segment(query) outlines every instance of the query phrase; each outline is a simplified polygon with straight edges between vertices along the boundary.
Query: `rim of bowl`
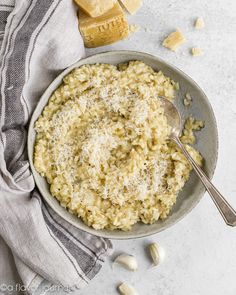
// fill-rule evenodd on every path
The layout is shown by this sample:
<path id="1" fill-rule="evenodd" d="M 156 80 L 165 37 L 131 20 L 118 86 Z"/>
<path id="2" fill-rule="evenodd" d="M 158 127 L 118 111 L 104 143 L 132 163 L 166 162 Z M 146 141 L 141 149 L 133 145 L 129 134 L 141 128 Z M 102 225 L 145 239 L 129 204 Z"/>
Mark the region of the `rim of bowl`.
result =
<path id="1" fill-rule="evenodd" d="M 90 234 L 104 238 L 119 240 L 138 239 L 156 234 L 169 228 L 176 224 L 189 214 L 197 205 L 199 203 L 206 191 L 204 185 L 196 198 L 195 197 L 195 202 L 185 210 L 183 214 L 168 224 L 161 228 L 156 230 L 152 230 L 145 233 L 139 234 L 133 234 L 122 236 L 118 235 L 121 231 L 117 230 L 111 231 L 108 233 L 88 227 L 88 229 L 83 229 L 75 222 L 66 217 L 53 206 L 50 203 L 44 195 L 42 190 L 35 177 L 35 169 L 32 161 L 31 160 L 32 156 L 30 153 L 30 139 L 33 128 L 34 123 L 38 117 L 34 120 L 37 110 L 37 105 L 32 114 L 28 130 L 27 141 L 27 149 L 28 155 L 31 171 L 35 181 L 35 183 L 43 198 L 47 203 L 50 207 L 55 212 L 66 221 L 74 226 L 79 229 Z M 79 60 L 61 72 L 49 85 L 45 90 L 41 96 L 38 102 L 39 103 L 45 94 L 45 93 L 50 92 L 48 96 L 47 103 L 50 98 L 50 95 L 57 89 L 50 90 L 55 81 L 61 79 L 71 71 L 75 68 L 78 67 L 77 64 L 88 59 L 92 57 L 100 56 L 125 54 L 131 54 L 140 55 L 140 57 L 147 56 L 165 65 L 181 75 L 187 80 L 188 80 L 201 92 L 208 107 L 211 113 L 213 119 L 213 123 L 215 127 L 216 153 L 215 151 L 213 167 L 208 176 L 210 180 L 213 178 L 216 168 L 218 157 L 219 147 L 219 143 L 218 130 L 216 118 L 211 104 L 207 96 L 201 87 L 188 75 L 177 67 L 171 63 L 167 62 L 163 59 L 154 55 L 145 52 L 129 50 L 111 50 L 109 51 L 105 51 L 94 54 L 89 55 Z M 43 108 L 48 104 L 46 103 Z M 51 198 L 55 198 L 52 195 Z"/>

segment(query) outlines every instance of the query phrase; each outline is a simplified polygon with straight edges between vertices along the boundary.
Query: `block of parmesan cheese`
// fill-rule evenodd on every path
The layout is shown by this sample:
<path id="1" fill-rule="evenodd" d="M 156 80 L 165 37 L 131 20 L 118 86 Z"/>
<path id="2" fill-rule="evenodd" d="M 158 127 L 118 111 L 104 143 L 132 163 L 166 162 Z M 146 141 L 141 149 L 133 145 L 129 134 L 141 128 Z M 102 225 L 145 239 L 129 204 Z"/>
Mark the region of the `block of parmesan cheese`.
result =
<path id="1" fill-rule="evenodd" d="M 101 16 L 94 18 L 91 17 L 82 11 L 79 11 L 79 27 L 86 47 L 94 47 L 101 46 L 113 43 L 119 40 L 123 39 L 129 35 L 129 26 L 124 13 L 118 2 L 117 2 L 112 9 L 107 12 Z"/>
<path id="2" fill-rule="evenodd" d="M 112 8 L 116 2 L 118 0 L 74 0 L 77 5 L 85 11 L 83 12 L 85 12 L 92 17 L 96 17 L 102 15 Z"/>
<path id="3" fill-rule="evenodd" d="M 163 41 L 162 45 L 169 49 L 173 51 L 176 51 L 178 47 L 184 43 L 185 43 L 186 39 L 185 38 L 180 30 L 176 30 L 178 31 L 173 32 Z"/>
<path id="4" fill-rule="evenodd" d="M 120 1 L 126 9 L 130 14 L 134 14 L 141 6 L 142 5 L 142 1 L 140 0 L 120 0 Z"/>

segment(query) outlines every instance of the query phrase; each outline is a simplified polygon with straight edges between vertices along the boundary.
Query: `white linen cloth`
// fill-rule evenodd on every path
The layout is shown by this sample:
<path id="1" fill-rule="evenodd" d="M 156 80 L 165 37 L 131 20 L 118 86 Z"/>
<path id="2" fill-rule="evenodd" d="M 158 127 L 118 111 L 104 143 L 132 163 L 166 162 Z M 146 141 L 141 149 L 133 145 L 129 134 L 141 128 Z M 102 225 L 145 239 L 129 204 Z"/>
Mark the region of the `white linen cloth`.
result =
<path id="1" fill-rule="evenodd" d="M 75 6 L 71 0 L 0 0 L 0 86 L 1 90 L 0 95 L 0 235 L 12 252 L 17 269 L 24 286 L 30 294 L 44 294 L 49 286 L 63 287 L 67 290 L 80 288 L 89 282 L 98 272 L 104 262 L 105 256 L 111 252 L 112 245 L 109 240 L 93 236 L 77 229 L 63 220 L 45 204 L 34 186 L 34 181 L 29 168 L 26 149 L 27 127 L 30 117 L 40 97 L 49 84 L 62 70 L 75 62 L 84 55 L 84 48 L 82 39 L 79 33 Z M 0 248 L 0 287 L 5 283 L 1 281 L 1 271 L 4 271 L 5 251 L 1 253 Z M 0 294 L 5 292 L 2 287 Z"/>

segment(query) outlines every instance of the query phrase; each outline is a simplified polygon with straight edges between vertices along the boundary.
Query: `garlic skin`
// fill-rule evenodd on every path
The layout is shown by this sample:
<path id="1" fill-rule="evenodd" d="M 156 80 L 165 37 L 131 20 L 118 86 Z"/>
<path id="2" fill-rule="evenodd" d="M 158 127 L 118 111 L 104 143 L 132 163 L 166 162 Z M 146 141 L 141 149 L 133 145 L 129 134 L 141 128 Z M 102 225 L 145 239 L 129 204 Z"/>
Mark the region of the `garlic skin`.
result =
<path id="1" fill-rule="evenodd" d="M 131 271 L 136 271 L 138 268 L 138 264 L 136 258 L 134 256 L 127 254 L 122 254 L 118 256 L 114 261 L 114 263 L 117 263 L 121 265 L 127 269 Z"/>
<path id="2" fill-rule="evenodd" d="M 158 246 L 158 244 L 157 243 L 153 243 L 148 246 L 149 248 L 150 254 L 154 264 L 156 266 L 162 262 L 163 262 L 163 261 L 165 257 L 165 253 L 162 247 Z"/>
<path id="3" fill-rule="evenodd" d="M 126 283 L 122 283 L 122 284 L 118 286 L 119 293 L 122 295 L 139 295 L 135 289 L 130 285 Z"/>

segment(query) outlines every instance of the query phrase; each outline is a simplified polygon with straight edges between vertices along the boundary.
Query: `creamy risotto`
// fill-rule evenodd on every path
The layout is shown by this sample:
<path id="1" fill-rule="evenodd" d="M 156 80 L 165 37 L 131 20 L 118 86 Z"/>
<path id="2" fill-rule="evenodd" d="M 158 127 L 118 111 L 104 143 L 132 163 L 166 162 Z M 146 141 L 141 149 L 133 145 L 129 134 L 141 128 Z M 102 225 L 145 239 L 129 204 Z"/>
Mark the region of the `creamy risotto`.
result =
<path id="1" fill-rule="evenodd" d="M 172 101 L 179 85 L 167 77 L 161 72 L 155 72 L 152 68 L 140 61 L 132 61 L 127 64 L 117 66 L 106 64 L 85 65 L 75 69 L 65 77 L 62 84 L 52 95 L 42 114 L 38 119 L 35 125 L 37 134 L 35 146 L 34 161 L 35 168 L 49 182 L 51 194 L 59 201 L 61 205 L 80 218 L 88 225 L 96 229 L 115 229 L 128 230 L 139 221 L 150 224 L 167 217 L 176 200 L 177 196 L 189 177 L 191 167 L 179 149 L 168 140 L 170 129 L 158 96 L 164 96 Z M 188 118 L 182 139 L 193 158 L 200 164 L 202 160 L 200 154 L 189 145 L 195 141 L 193 130 L 198 130 L 203 126 L 202 122 Z"/>

